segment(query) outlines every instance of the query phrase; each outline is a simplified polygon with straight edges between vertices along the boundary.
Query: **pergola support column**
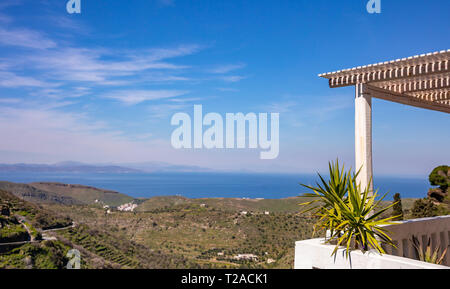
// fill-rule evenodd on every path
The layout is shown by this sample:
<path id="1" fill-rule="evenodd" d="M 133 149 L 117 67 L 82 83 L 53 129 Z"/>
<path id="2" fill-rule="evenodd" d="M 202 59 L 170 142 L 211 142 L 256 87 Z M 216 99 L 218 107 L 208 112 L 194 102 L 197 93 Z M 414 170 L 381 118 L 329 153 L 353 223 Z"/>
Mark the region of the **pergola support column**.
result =
<path id="1" fill-rule="evenodd" d="M 361 184 L 361 189 L 364 190 L 370 182 L 369 194 L 373 195 L 373 181 L 372 177 L 373 175 L 372 152 L 372 103 L 371 96 L 365 92 L 365 84 L 356 84 L 355 107 L 355 170 L 360 172 L 357 178 L 357 183 Z"/>

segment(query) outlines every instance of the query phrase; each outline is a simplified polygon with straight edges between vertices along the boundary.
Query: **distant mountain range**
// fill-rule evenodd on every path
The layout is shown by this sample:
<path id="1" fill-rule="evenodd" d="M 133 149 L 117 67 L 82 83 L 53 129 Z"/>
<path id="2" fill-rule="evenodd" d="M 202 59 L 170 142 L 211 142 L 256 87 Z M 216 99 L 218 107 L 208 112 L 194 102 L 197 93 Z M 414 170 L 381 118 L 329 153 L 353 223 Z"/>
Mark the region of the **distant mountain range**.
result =
<path id="1" fill-rule="evenodd" d="M 113 165 L 101 166 L 103 165 L 93 165 L 74 162 L 59 162 L 61 163 L 51 164 L 0 164 L 0 172 L 71 172 L 94 173 L 131 173 L 142 172 L 141 170 Z"/>
<path id="2" fill-rule="evenodd" d="M 166 163 L 156 162 L 131 163 L 123 164 L 88 164 L 70 161 L 66 161 L 53 164 L 28 164 L 24 163 L 12 164 L 0 164 L 0 172 L 44 172 L 67 173 L 132 173 L 155 172 L 201 172 L 210 171 L 209 169 L 195 166 L 174 165 Z"/>
<path id="3" fill-rule="evenodd" d="M 118 164 L 121 166 L 127 167 L 135 169 L 146 172 L 211 172 L 212 169 L 196 166 L 182 165 L 176 165 L 168 163 L 160 162 L 143 162 L 139 163 L 128 163 Z"/>

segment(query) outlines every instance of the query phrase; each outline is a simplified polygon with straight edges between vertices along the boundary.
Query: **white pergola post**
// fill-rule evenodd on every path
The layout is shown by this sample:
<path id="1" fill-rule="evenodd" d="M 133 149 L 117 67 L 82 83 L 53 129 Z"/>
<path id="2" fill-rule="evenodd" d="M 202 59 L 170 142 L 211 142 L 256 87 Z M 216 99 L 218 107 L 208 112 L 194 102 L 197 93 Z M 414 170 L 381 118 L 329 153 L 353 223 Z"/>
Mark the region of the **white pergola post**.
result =
<path id="1" fill-rule="evenodd" d="M 367 94 L 364 94 L 364 84 L 356 84 L 355 107 L 355 171 L 360 170 L 357 180 L 363 190 L 367 187 L 370 181 L 370 189 L 369 194 L 373 195 L 373 185 L 372 148 L 372 105 L 371 96 Z"/>

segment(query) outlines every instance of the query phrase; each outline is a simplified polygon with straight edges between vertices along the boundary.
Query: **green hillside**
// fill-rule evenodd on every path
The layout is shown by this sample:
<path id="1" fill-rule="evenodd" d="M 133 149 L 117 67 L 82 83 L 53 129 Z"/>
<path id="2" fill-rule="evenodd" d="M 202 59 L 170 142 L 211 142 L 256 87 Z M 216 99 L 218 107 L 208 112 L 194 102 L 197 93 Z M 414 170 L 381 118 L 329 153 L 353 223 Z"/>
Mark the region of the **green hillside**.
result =
<path id="1" fill-rule="evenodd" d="M 43 207 L 37 204 L 31 203 L 17 197 L 9 192 L 3 191 L 5 190 L 0 190 L 0 205 L 9 209 L 11 219 L 15 216 L 21 216 L 27 219 L 30 224 L 35 227 L 40 228 L 46 229 L 53 228 L 62 227 L 66 226 L 72 222 L 70 218 L 66 215 L 62 215 L 55 212 L 44 209 Z M 1 216 L 4 218 L 6 216 Z"/>
<path id="2" fill-rule="evenodd" d="M 55 203 L 71 205 L 72 204 L 81 204 L 82 202 L 73 198 L 70 196 L 51 192 L 40 189 L 27 184 L 15 183 L 3 181 L 0 181 L 0 190 L 4 190 L 9 192 L 15 195 L 20 198 L 31 202 L 40 203 Z"/>
<path id="3" fill-rule="evenodd" d="M 299 203 L 307 201 L 309 199 L 298 197 L 294 197 L 282 199 L 254 199 L 232 198 L 209 198 L 191 199 L 179 196 L 160 196 L 158 197 L 153 197 L 141 203 L 136 210 L 140 212 L 150 211 L 175 206 L 175 205 L 188 204 L 205 205 L 209 207 L 226 211 L 237 212 L 243 211 L 256 212 L 299 212 Z"/>
<path id="4" fill-rule="evenodd" d="M 52 269 L 62 268 L 66 262 L 65 255 L 70 247 L 56 240 L 48 241 L 43 241 L 40 231 L 47 228 L 57 228 L 70 225 L 72 222 L 70 218 L 59 215 L 44 209 L 38 205 L 30 203 L 21 199 L 6 191 L 0 190 L 0 205 L 1 209 L 0 220 L 0 268 L 29 268 Z M 4 243 L 13 243 L 16 245 L 7 245 Z"/>
<path id="5" fill-rule="evenodd" d="M 158 197 L 153 197 L 149 199 L 145 200 L 141 203 L 139 205 L 136 209 L 136 211 L 142 212 L 155 210 L 158 209 L 174 206 L 174 205 L 187 204 L 193 203 L 193 201 L 194 200 L 179 196 L 156 196 Z"/>
<path id="6" fill-rule="evenodd" d="M 10 268 L 61 269 L 65 268 L 68 261 L 66 254 L 71 249 L 76 249 L 81 252 L 81 268 L 170 268 L 174 267 L 185 268 L 191 266 L 187 259 L 181 256 L 167 254 L 163 252 L 150 249 L 133 241 L 127 236 L 110 226 L 97 226 L 94 221 L 91 227 L 65 216 L 75 208 L 89 211 L 104 212 L 102 208 L 83 205 L 77 205 L 73 207 L 65 205 L 48 204 L 44 206 L 25 201 L 8 192 L 0 190 L 0 268 Z"/>
<path id="7" fill-rule="evenodd" d="M 101 189 L 88 186 L 79 185 L 75 184 L 67 184 L 48 182 L 39 182 L 35 183 L 30 183 L 29 185 L 39 190 L 49 192 L 57 195 L 63 198 L 71 198 L 75 200 L 79 203 L 86 204 L 94 204 L 97 199 L 101 205 L 103 204 L 111 206 L 118 206 L 125 203 L 131 202 L 133 198 L 127 195 L 114 191 Z"/>
<path id="8" fill-rule="evenodd" d="M 176 205 L 160 207 L 146 212 L 125 212 L 113 211 L 109 214 L 105 214 L 99 207 L 48 205 L 48 207 L 58 211 L 63 211 L 79 222 L 88 226 L 93 229 L 115 236 L 119 240 L 127 239 L 148 248 L 149 252 L 158 253 L 166 260 L 173 260 L 161 262 L 159 268 L 242 268 L 246 267 L 257 268 L 293 268 L 294 241 L 310 238 L 312 234 L 312 220 L 308 217 L 292 212 L 272 212 L 267 215 L 263 212 L 250 212 L 246 214 L 228 209 L 226 210 L 207 205 L 198 204 L 194 202 L 184 202 Z M 254 254 L 258 260 L 236 260 L 237 254 Z M 108 242 L 109 237 L 102 236 L 96 239 Z M 91 233 L 89 238 L 94 238 L 98 233 Z M 96 248 L 95 242 L 89 247 Z M 168 202 L 174 202 L 173 197 Z M 132 262 L 128 259 L 122 262 Z M 156 200 L 161 201 L 161 197 Z"/>

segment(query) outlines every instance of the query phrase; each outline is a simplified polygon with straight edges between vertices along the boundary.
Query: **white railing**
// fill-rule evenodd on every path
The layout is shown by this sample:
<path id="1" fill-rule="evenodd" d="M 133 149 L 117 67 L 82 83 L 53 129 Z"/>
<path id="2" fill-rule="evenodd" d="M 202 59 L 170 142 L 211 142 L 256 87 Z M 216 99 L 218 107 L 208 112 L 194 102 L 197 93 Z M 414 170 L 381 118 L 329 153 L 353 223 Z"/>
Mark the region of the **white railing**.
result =
<path id="1" fill-rule="evenodd" d="M 362 269 L 450 269 L 450 267 L 423 262 L 418 260 L 417 255 L 412 245 L 411 241 L 412 235 L 416 236 L 422 244 L 426 247 L 429 236 L 431 239 L 432 248 L 441 247 L 441 252 L 450 244 L 450 216 L 436 217 L 410 220 L 399 222 L 398 224 L 385 227 L 392 233 L 389 234 L 398 248 L 386 248 L 388 254 L 381 255 L 375 251 L 363 252 L 359 250 L 353 250 L 347 260 L 344 252 L 344 248 L 339 249 L 335 257 L 331 256 L 335 247 L 334 245 L 324 244 L 323 238 L 306 240 L 296 242 L 295 249 L 295 261 L 294 268 L 299 269 L 315 268 L 322 269 L 330 269 L 334 268 L 339 269 L 347 268 Z M 449 265 L 450 249 L 443 264 Z"/>
<path id="2" fill-rule="evenodd" d="M 402 221 L 395 225 L 386 226 L 385 228 L 390 232 L 389 234 L 397 248 L 389 247 L 384 248 L 388 254 L 407 258 L 418 259 L 418 256 L 416 251 L 412 244 L 412 236 L 414 235 L 425 248 L 427 246 L 428 240 L 430 237 L 432 250 L 433 252 L 439 245 L 440 249 L 440 255 L 450 244 L 450 215 L 446 216 L 440 216 L 436 217 L 415 219 Z M 450 248 L 442 264 L 445 265 L 450 266 Z"/>

